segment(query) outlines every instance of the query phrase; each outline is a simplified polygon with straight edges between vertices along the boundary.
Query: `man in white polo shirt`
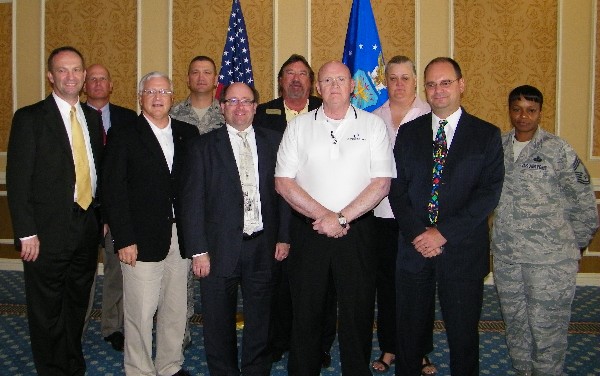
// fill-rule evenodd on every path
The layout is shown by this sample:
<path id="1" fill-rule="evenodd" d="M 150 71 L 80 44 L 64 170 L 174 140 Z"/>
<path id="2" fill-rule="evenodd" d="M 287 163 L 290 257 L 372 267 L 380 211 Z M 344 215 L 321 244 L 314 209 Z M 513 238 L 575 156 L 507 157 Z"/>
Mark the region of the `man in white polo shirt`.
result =
<path id="1" fill-rule="evenodd" d="M 315 110 L 297 117 L 288 124 L 278 154 L 275 176 L 276 189 L 295 210 L 291 226 L 291 242 L 294 246 L 289 255 L 289 271 L 294 313 L 289 365 L 289 374 L 316 375 L 320 373 L 320 327 L 324 313 L 325 299 L 331 275 L 338 299 L 339 329 L 342 369 L 343 374 L 371 374 L 369 366 L 371 350 L 374 302 L 375 296 L 375 256 L 372 250 L 373 238 L 373 209 L 388 193 L 391 179 L 396 172 L 391 148 L 383 119 L 351 106 L 349 97 L 355 87 L 349 69 L 342 63 L 335 61 L 327 63 L 319 70 L 317 89 L 323 100 L 323 105 Z"/>

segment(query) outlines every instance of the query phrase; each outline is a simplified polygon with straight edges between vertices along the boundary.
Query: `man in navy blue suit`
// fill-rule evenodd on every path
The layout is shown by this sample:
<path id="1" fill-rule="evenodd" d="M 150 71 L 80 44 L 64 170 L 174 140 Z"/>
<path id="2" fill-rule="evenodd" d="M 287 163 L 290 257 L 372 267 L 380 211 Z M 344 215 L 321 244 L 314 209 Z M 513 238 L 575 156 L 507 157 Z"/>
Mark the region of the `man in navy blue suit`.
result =
<path id="1" fill-rule="evenodd" d="M 460 105 L 465 83 L 459 66 L 453 59 L 442 57 L 431 61 L 425 69 L 425 92 L 433 113 L 419 117 L 400 128 L 394 150 L 398 178 L 392 180 L 389 199 L 400 229 L 396 275 L 397 297 L 397 334 L 396 375 L 416 376 L 421 374 L 423 342 L 433 328 L 432 306 L 435 301 L 436 284 L 450 349 L 450 366 L 452 375 L 474 376 L 479 374 L 478 327 L 483 297 L 483 279 L 489 272 L 489 239 L 488 216 L 498 203 L 504 175 L 503 154 L 499 128 L 467 113 Z M 435 152 L 443 150 L 443 158 Z"/>
<path id="2" fill-rule="evenodd" d="M 180 198 L 180 210 L 187 257 L 193 258 L 192 268 L 195 275 L 200 277 L 201 297 L 204 325 L 204 342 L 209 372 L 214 375 L 232 375 L 241 373 L 245 375 L 270 375 L 271 359 L 267 349 L 273 284 L 272 275 L 274 263 L 287 257 L 289 250 L 289 208 L 275 192 L 274 174 L 277 150 L 282 136 L 279 132 L 252 125 L 258 95 L 255 89 L 239 82 L 222 89 L 220 101 L 226 124 L 195 139 L 189 147 L 187 165 L 182 176 L 183 180 Z M 241 367 L 238 366 L 236 320 L 238 286 L 242 288 L 244 318 L 244 330 L 242 344 Z"/>

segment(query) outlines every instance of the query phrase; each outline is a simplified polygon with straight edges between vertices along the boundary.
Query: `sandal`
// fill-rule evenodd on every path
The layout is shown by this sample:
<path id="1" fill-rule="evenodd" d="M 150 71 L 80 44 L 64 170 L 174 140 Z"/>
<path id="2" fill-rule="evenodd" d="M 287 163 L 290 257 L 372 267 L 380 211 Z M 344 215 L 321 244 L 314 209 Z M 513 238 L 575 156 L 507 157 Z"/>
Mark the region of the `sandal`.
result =
<path id="1" fill-rule="evenodd" d="M 389 371 L 390 365 L 394 363 L 395 359 L 393 357 L 389 365 L 388 363 L 387 363 L 383 360 L 385 353 L 382 353 L 380 357 L 376 360 L 372 362 L 371 367 L 376 373 L 385 373 Z M 383 369 L 379 368 L 383 366 Z"/>
<path id="2" fill-rule="evenodd" d="M 434 376 L 437 374 L 437 370 L 435 366 L 430 360 L 427 355 L 423 357 L 423 362 L 424 362 L 422 366 L 421 373 L 422 376 Z"/>

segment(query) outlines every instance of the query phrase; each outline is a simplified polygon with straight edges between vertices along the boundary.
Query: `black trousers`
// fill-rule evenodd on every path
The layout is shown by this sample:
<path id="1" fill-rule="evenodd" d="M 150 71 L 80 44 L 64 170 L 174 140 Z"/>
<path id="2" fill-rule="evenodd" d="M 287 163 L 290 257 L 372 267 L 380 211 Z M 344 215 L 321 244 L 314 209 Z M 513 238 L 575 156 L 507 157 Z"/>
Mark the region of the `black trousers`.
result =
<path id="1" fill-rule="evenodd" d="M 392 218 L 383 218 L 375 217 L 376 225 L 376 235 L 375 250 L 377 257 L 376 288 L 377 290 L 377 334 L 379 346 L 382 352 L 396 354 L 396 292 L 395 279 L 399 229 L 396 220 Z M 425 340 L 422 355 L 425 356 L 433 350 L 433 332 L 431 331 Z M 432 318 L 435 313 L 435 306 L 431 305 L 431 312 Z"/>
<path id="2" fill-rule="evenodd" d="M 93 208 L 86 211 L 73 211 L 69 225 L 68 238 L 64 249 L 45 244 L 44 238 L 40 237 L 40 252 L 37 260 L 32 262 L 23 262 L 28 319 L 32 352 L 37 374 L 41 376 L 50 375 L 84 375 L 86 368 L 81 341 L 90 292 L 98 261 L 98 223 Z"/>
<path id="3" fill-rule="evenodd" d="M 478 327 L 483 301 L 483 279 L 451 279 L 439 277 L 436 273 L 435 259 L 428 259 L 423 269 L 417 273 L 411 273 L 402 269 L 399 264 L 396 272 L 397 306 L 397 333 L 396 376 L 420 376 L 423 351 L 432 332 L 434 319 L 432 312 L 435 302 L 436 285 L 447 336 L 450 353 L 450 364 L 451 374 L 455 376 L 479 376 L 479 340 Z"/>
<path id="4" fill-rule="evenodd" d="M 331 279 L 335 288 L 338 304 L 338 335 L 340 346 L 342 369 L 343 375 L 371 375 L 370 367 L 375 291 L 375 256 L 373 252 L 374 218 L 370 216 L 352 224 L 349 233 L 341 238 L 329 238 L 314 231 L 311 224 L 297 217 L 293 217 L 291 225 L 291 242 L 294 246 L 289 257 L 289 276 L 293 307 L 293 323 L 290 356 L 288 367 L 289 374 L 306 376 L 319 375 L 321 368 L 321 351 L 322 325 L 327 309 L 327 296 Z"/>
<path id="5" fill-rule="evenodd" d="M 269 376 L 271 365 L 268 347 L 269 326 L 272 292 L 272 271 L 275 249 L 266 249 L 265 234 L 256 238 L 242 242 L 242 248 L 236 269 L 231 276 L 218 276 L 212 273 L 207 277 L 200 279 L 202 310 L 204 325 L 204 344 L 210 375 L 240 375 L 256 375 Z M 236 326 L 237 298 L 239 285 L 242 291 L 244 323 L 242 345 L 241 365 L 238 367 L 238 356 Z"/>
<path id="6" fill-rule="evenodd" d="M 290 350 L 292 323 L 293 317 L 291 293 L 290 288 L 288 266 L 288 259 L 276 263 L 274 270 L 274 279 L 275 283 L 271 316 L 270 347 L 273 352 L 285 352 Z M 321 343 L 321 351 L 329 353 L 336 336 L 337 314 L 337 303 L 334 286 L 331 279 L 326 301 L 325 316 L 323 324 L 323 335 Z M 292 244 L 291 249 L 295 248 Z"/>

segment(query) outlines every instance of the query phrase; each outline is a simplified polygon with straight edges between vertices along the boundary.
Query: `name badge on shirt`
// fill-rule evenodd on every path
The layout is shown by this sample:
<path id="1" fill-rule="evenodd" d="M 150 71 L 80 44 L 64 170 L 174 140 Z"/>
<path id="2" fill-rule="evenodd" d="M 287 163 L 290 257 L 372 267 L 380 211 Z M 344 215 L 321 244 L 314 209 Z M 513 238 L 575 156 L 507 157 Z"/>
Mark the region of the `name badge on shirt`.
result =
<path id="1" fill-rule="evenodd" d="M 266 109 L 266 114 L 271 115 L 281 115 L 282 113 L 283 112 L 279 109 Z"/>

